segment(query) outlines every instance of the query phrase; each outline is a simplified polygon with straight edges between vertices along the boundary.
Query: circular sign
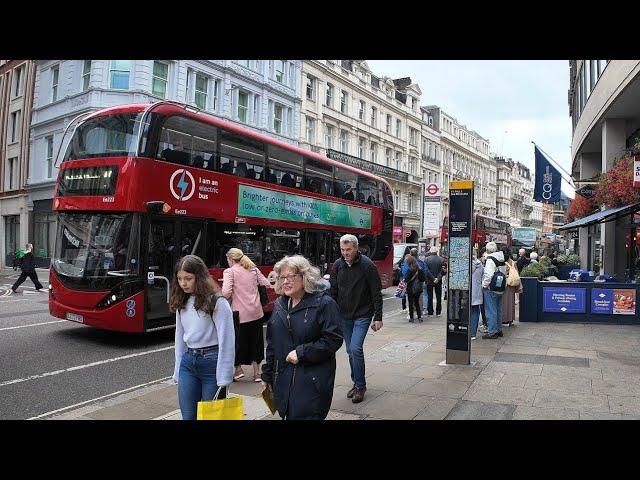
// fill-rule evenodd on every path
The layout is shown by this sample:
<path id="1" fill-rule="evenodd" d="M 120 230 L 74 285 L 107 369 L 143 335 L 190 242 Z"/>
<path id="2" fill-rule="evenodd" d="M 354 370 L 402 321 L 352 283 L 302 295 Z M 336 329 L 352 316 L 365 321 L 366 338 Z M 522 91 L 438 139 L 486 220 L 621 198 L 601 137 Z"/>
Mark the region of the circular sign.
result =
<path id="1" fill-rule="evenodd" d="M 134 317 L 136 312 L 135 311 L 134 309 L 127 309 L 126 314 L 129 317 Z"/>
<path id="2" fill-rule="evenodd" d="M 439 192 L 439 188 L 437 184 L 431 183 L 433 184 L 429 184 L 426 188 L 427 193 L 428 193 L 431 195 L 435 195 Z"/>
<path id="3" fill-rule="evenodd" d="M 128 309 L 132 309 L 135 308 L 136 303 L 135 300 L 131 299 L 126 302 L 126 305 Z"/>
<path id="4" fill-rule="evenodd" d="M 195 191 L 195 180 L 191 173 L 185 169 L 177 169 L 172 175 L 170 179 L 170 189 L 173 196 L 180 201 L 187 201 L 192 197 Z M 180 178 L 176 181 L 177 176 Z"/>

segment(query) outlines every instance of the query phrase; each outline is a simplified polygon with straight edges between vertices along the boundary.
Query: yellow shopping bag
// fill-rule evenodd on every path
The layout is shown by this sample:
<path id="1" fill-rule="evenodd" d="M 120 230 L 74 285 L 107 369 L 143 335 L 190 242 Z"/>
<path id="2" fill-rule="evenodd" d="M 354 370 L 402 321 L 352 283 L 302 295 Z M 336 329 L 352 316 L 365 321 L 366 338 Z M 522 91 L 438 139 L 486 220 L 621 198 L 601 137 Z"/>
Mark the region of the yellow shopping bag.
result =
<path id="1" fill-rule="evenodd" d="M 219 388 L 213 400 L 209 401 L 199 401 L 197 407 L 197 420 L 243 420 L 243 398 L 240 396 L 217 400 L 217 398 L 221 389 Z"/>

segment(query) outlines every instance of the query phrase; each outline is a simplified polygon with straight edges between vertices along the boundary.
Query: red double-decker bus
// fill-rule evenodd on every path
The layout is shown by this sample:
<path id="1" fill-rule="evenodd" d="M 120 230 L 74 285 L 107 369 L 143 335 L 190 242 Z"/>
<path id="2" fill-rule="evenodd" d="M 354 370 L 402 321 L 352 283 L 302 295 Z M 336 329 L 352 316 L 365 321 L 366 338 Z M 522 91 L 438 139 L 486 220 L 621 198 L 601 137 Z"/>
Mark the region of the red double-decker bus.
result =
<path id="1" fill-rule="evenodd" d="M 476 243 L 481 248 L 491 241 L 495 242 L 499 248 L 506 246 L 512 248 L 512 230 L 509 222 L 491 217 L 475 213 L 473 221 L 472 239 L 472 243 Z M 441 231 L 441 235 L 440 239 L 443 251 L 442 255 L 448 258 L 448 216 L 445 216 Z"/>
<path id="2" fill-rule="evenodd" d="M 58 214 L 57 242 L 50 271 L 50 313 L 54 316 L 105 329 L 130 332 L 142 332 L 174 327 L 175 319 L 168 309 L 168 298 L 176 261 L 186 253 L 203 257 L 213 277 L 221 282 L 228 248 L 239 247 L 267 275 L 276 261 L 289 254 L 303 254 L 325 274 L 340 255 L 339 238 L 347 232 L 358 236 L 361 250 L 376 263 L 384 289 L 392 284 L 393 197 L 388 183 L 381 178 L 175 102 L 118 106 L 93 113 L 77 123 L 61 163 L 53 206 Z"/>

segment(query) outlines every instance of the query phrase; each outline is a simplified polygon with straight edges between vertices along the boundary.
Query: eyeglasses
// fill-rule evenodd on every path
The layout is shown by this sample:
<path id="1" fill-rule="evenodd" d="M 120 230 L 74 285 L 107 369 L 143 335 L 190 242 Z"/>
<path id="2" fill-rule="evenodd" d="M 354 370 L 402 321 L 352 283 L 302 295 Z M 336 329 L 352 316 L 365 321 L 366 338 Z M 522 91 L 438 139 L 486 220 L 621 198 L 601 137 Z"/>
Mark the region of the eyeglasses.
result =
<path id="1" fill-rule="evenodd" d="M 296 280 L 294 279 L 300 275 L 301 274 L 297 273 L 295 274 L 294 274 L 286 276 L 278 276 L 277 279 L 283 283 L 292 283 Z"/>

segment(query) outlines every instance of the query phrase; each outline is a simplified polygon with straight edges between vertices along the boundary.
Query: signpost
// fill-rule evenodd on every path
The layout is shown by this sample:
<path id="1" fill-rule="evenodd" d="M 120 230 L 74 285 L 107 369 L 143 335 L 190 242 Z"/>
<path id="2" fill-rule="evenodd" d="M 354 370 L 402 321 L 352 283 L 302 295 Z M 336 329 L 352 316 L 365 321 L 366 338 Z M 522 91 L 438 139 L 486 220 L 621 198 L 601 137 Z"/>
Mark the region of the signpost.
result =
<path id="1" fill-rule="evenodd" d="M 446 364 L 470 365 L 470 337 L 469 330 L 471 311 L 471 264 L 472 246 L 471 242 L 473 214 L 474 182 L 470 180 L 450 182 L 449 189 L 450 193 L 449 222 L 448 227 L 450 241 L 449 254 L 447 319 L 446 346 Z"/>
<path id="2" fill-rule="evenodd" d="M 438 230 L 440 226 L 441 210 L 441 204 L 440 187 L 434 183 L 425 186 L 425 189 L 423 203 L 423 228 L 422 237 L 425 238 L 438 236 Z"/>

